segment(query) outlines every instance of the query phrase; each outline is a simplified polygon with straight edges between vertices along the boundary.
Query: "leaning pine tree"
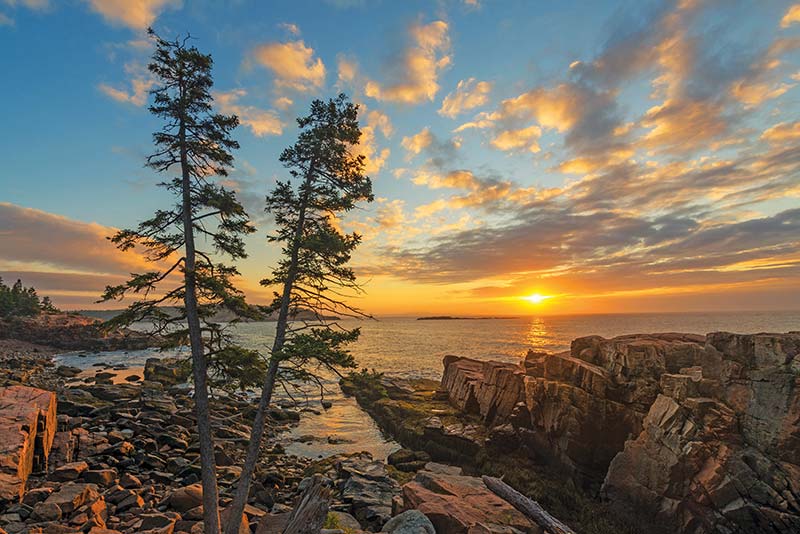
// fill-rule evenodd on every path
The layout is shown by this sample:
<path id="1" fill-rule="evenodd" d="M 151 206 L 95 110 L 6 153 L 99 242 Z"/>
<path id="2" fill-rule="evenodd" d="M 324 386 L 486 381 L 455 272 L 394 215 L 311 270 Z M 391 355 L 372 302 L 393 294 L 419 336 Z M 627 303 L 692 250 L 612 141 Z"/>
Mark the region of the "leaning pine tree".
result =
<path id="1" fill-rule="evenodd" d="M 215 257 L 228 256 L 233 259 L 245 257 L 243 236 L 254 231 L 247 214 L 232 192 L 210 181 L 211 176 L 226 176 L 234 160 L 230 151 L 239 147 L 229 134 L 238 124 L 238 117 L 215 114 L 212 108 L 212 58 L 185 44 L 187 40 L 166 41 L 149 31 L 157 43 L 149 69 L 159 84 L 151 92 L 154 98 L 150 111 L 165 123 L 153 136 L 157 151 L 147 159 L 147 166 L 158 172 L 174 172 L 178 175 L 161 185 L 174 195 L 176 202 L 171 208 L 158 211 L 135 229 L 120 231 L 110 239 L 123 251 L 140 245 L 156 268 L 152 271 L 134 275 L 125 284 L 106 288 L 102 301 L 120 299 L 132 293 L 138 299 L 111 322 L 110 326 L 122 326 L 141 321 L 153 324 L 153 332 L 161 335 L 169 346 L 190 346 L 193 375 L 195 408 L 199 436 L 203 495 L 204 533 L 220 533 L 215 460 L 209 416 L 208 365 L 219 367 L 224 360 L 241 361 L 248 352 L 233 345 L 222 326 L 213 322 L 212 316 L 223 307 L 239 315 L 249 313 L 242 294 L 233 286 L 231 278 L 238 274 L 235 268 L 215 261 Z M 162 307 L 177 304 L 178 313 L 169 313 Z"/>
<path id="2" fill-rule="evenodd" d="M 267 239 L 282 245 L 282 258 L 270 277 L 260 283 L 266 287 L 278 287 L 272 307 L 277 313 L 276 333 L 269 359 L 269 364 L 252 430 L 246 459 L 226 527 L 226 534 L 236 534 L 249 491 L 250 483 L 257 461 L 265 425 L 265 418 L 277 380 L 291 382 L 317 380 L 316 370 L 323 368 L 334 370 L 355 367 L 355 361 L 346 346 L 358 338 L 360 329 L 347 330 L 326 318 L 332 316 L 367 317 L 364 313 L 343 301 L 347 296 L 362 291 L 348 262 L 361 237 L 357 234 L 344 234 L 335 225 L 335 217 L 355 208 L 358 201 L 373 201 L 371 179 L 364 175 L 365 158 L 353 151 L 361 136 L 356 107 L 343 94 L 327 102 L 315 100 L 308 116 L 298 119 L 300 133 L 296 143 L 282 152 L 280 159 L 298 185 L 290 181 L 280 182 L 266 199 L 266 211 L 274 216 L 276 231 Z M 293 321 L 299 311 L 314 317 L 309 321 Z"/>

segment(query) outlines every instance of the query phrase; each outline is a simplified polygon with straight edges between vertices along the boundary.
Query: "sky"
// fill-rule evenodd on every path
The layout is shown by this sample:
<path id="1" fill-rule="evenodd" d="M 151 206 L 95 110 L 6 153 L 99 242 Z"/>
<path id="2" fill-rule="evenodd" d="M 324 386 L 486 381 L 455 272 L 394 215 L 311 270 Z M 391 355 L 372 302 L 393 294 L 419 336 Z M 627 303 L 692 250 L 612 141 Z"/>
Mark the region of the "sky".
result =
<path id="1" fill-rule="evenodd" d="M 275 264 L 280 250 L 265 241 L 272 224 L 263 210 L 264 195 L 286 174 L 277 157 L 297 136 L 295 117 L 306 114 L 310 101 L 346 92 L 359 106 L 363 140 L 353 149 L 366 156 L 376 200 L 343 217 L 341 227 L 364 235 L 352 262 L 366 292 L 352 302 L 375 315 L 413 314 L 496 315 L 800 309 L 800 4 L 789 0 L 559 0 L 320 1 L 192 0 L 0 0 L 0 112 L 0 275 L 7 281 L 21 278 L 64 308 L 110 307 L 95 303 L 104 287 L 148 268 L 140 255 L 119 252 L 105 239 L 117 229 L 131 227 L 171 201 L 155 184 L 164 179 L 143 166 L 159 123 L 146 109 L 154 81 L 145 67 L 154 47 L 145 30 L 149 25 L 167 39 L 190 33 L 194 45 L 214 58 L 216 110 L 240 116 L 234 167 L 225 184 L 236 191 L 259 229 L 247 242 L 249 257 L 238 264 L 249 300 L 266 303 L 271 292 L 257 284 Z"/>

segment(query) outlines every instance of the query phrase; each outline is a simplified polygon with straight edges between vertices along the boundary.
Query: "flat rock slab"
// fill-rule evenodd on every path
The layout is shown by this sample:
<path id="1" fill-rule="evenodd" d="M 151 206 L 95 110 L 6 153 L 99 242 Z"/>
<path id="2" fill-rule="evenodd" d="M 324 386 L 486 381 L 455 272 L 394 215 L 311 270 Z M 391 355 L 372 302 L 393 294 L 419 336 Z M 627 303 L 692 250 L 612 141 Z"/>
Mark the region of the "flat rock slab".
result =
<path id="1" fill-rule="evenodd" d="M 488 532 L 509 532 L 509 527 L 524 532 L 538 532 L 537 527 L 510 504 L 489 490 L 480 478 L 453 474 L 447 474 L 446 470 L 438 469 L 437 472 L 427 471 L 420 471 L 412 481 L 403 486 L 404 509 L 421 511 L 430 520 L 439 534 L 467 534 L 479 526 L 486 528 Z"/>
<path id="2" fill-rule="evenodd" d="M 55 393 L 41 389 L 23 386 L 0 387 L 0 500 L 11 501 L 20 499 L 25 489 L 25 484 L 34 467 L 45 470 L 57 427 L 56 412 L 57 403 Z"/>

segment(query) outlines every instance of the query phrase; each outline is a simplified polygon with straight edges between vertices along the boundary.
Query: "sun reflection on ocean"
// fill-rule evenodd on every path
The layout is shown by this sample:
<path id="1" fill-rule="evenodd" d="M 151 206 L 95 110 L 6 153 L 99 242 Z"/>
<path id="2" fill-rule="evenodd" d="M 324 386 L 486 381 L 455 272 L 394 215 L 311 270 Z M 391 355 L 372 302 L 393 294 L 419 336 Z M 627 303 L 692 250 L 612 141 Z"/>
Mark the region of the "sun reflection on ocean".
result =
<path id="1" fill-rule="evenodd" d="M 526 337 L 527 345 L 534 347 L 540 347 L 544 345 L 547 345 L 551 342 L 550 335 L 543 319 L 539 317 L 534 317 L 530 319 L 530 325 Z"/>

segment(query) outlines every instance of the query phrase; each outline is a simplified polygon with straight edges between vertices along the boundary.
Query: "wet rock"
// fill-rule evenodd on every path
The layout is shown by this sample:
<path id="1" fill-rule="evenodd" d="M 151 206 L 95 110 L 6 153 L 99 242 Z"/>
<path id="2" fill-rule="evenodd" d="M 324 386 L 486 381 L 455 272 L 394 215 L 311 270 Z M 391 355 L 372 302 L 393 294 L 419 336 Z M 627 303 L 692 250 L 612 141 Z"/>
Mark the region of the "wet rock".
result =
<path id="1" fill-rule="evenodd" d="M 82 371 L 80 368 L 68 366 L 59 366 L 56 370 L 57 374 L 62 377 L 74 377 L 81 373 Z"/>
<path id="2" fill-rule="evenodd" d="M 433 525 L 426 515 L 418 510 L 408 510 L 390 519 L 383 527 L 381 532 L 396 534 L 437 534 Z"/>

